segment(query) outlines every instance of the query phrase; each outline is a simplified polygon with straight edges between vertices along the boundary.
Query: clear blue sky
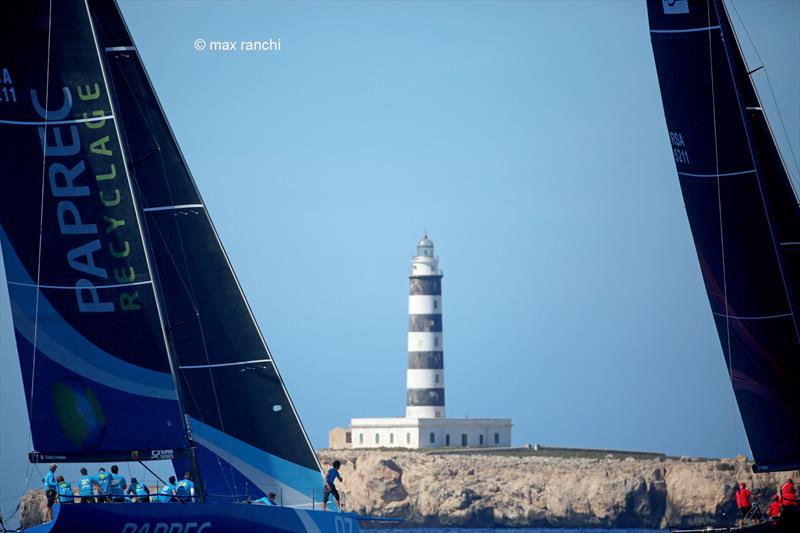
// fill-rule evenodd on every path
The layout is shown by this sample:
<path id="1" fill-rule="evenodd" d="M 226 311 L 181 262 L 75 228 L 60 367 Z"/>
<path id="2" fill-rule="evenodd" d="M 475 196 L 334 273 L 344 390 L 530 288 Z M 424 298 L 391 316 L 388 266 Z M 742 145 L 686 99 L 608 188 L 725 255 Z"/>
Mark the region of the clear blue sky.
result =
<path id="1" fill-rule="evenodd" d="M 512 417 L 514 443 L 620 448 L 709 456 L 727 456 L 748 452 L 698 267 L 669 146 L 642 1 L 392 2 L 161 2 L 121 0 L 122 10 L 232 262 L 315 446 L 325 446 L 328 430 L 353 418 L 404 414 L 408 275 L 415 242 L 427 229 L 444 268 L 444 318 L 448 416 Z M 800 149 L 800 1 L 734 2 L 767 67 L 795 152 Z M 281 52 L 197 52 L 192 44 L 197 40 L 281 39 Z M 0 467 L 7 471 L 24 459 L 4 433 Z M 785 138 L 766 85 L 761 91 L 778 137 Z M 4 411 L 2 427 L 25 427 L 24 413 Z M 18 491 L 3 475 L 2 500 Z M 752 66 L 760 64 L 742 35 Z M 1 399 L 6 406 L 13 392 L 4 386 Z M 2 363 L 4 379 L 15 367 Z"/>

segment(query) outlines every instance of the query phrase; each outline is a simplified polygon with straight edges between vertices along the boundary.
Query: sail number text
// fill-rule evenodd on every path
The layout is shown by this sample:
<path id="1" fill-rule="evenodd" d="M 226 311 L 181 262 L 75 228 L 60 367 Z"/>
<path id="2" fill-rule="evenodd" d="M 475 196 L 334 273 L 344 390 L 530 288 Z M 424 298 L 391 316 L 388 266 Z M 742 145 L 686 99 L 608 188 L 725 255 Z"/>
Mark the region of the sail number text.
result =
<path id="1" fill-rule="evenodd" d="M 13 103 L 17 101 L 16 93 L 10 73 L 7 67 L 0 69 L 0 104 L 5 103 Z"/>
<path id="2" fill-rule="evenodd" d="M 682 133 L 669 131 L 669 135 L 672 146 L 673 155 L 676 163 L 689 164 L 690 162 L 688 153 Z"/>

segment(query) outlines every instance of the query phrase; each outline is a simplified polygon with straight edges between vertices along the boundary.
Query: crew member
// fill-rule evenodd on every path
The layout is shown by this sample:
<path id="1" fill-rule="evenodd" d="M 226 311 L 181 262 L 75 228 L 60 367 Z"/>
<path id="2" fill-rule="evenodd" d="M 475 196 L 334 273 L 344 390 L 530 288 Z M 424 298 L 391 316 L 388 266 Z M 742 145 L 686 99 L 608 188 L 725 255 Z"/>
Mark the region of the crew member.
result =
<path id="1" fill-rule="evenodd" d="M 185 502 L 190 501 L 194 501 L 195 490 L 193 481 L 191 479 L 191 473 L 187 471 L 184 475 L 184 478 L 175 486 L 175 493 L 178 497 L 179 501 Z"/>
<path id="2" fill-rule="evenodd" d="M 333 462 L 332 467 L 328 471 L 325 478 L 325 486 L 323 498 L 323 511 L 327 510 L 327 504 L 330 495 L 333 495 L 335 501 L 340 510 L 344 510 L 340 502 L 340 497 L 338 491 L 335 486 L 335 480 L 343 481 L 339 471 L 341 465 L 340 461 L 337 460 Z"/>
<path id="3" fill-rule="evenodd" d="M 797 505 L 797 496 L 793 481 L 790 477 L 787 482 L 782 485 L 780 491 L 781 501 L 781 505 L 784 507 Z"/>
<path id="4" fill-rule="evenodd" d="M 125 490 L 127 487 L 127 482 L 123 475 L 119 475 L 118 465 L 112 465 L 111 468 L 110 484 L 111 494 L 111 498 L 112 502 L 125 503 Z"/>
<path id="5" fill-rule="evenodd" d="M 768 509 L 768 515 L 771 520 L 777 520 L 781 513 L 780 497 L 776 493 L 773 497 Z"/>
<path id="6" fill-rule="evenodd" d="M 49 465 L 48 471 L 43 481 L 43 486 L 47 501 L 47 508 L 45 517 L 47 522 L 51 521 L 53 517 L 52 508 L 56 500 L 58 486 L 55 475 L 57 465 L 54 463 Z"/>
<path id="7" fill-rule="evenodd" d="M 101 503 L 110 501 L 111 497 L 110 483 L 111 479 L 109 474 L 106 472 L 105 468 L 100 467 L 94 480 L 98 490 L 98 494 L 97 501 Z"/>
<path id="8" fill-rule="evenodd" d="M 745 483 L 741 481 L 739 490 L 736 493 L 736 502 L 739 513 L 739 519 L 740 525 L 743 525 L 751 510 L 751 501 L 750 501 L 752 494 L 747 488 Z"/>
<path id="9" fill-rule="evenodd" d="M 269 492 L 267 497 L 263 497 L 256 500 L 255 501 L 256 504 L 261 504 L 273 506 L 277 506 L 276 498 L 276 494 L 273 492 Z"/>
<path id="10" fill-rule="evenodd" d="M 130 494 L 136 498 L 136 502 L 141 503 L 146 503 L 150 501 L 150 493 L 149 489 L 145 484 L 138 482 L 137 477 L 132 477 L 131 482 L 127 490 L 127 494 Z"/>
<path id="11" fill-rule="evenodd" d="M 168 483 L 163 486 L 160 490 L 156 500 L 157 502 L 162 503 L 172 502 L 176 493 L 175 485 L 176 481 L 175 476 L 169 476 Z"/>
<path id="12" fill-rule="evenodd" d="M 80 499 L 79 500 L 80 503 L 94 503 L 94 493 L 93 489 L 95 482 L 93 478 L 88 475 L 88 470 L 84 467 L 80 469 L 81 477 L 78 483 Z"/>
<path id="13" fill-rule="evenodd" d="M 69 504 L 73 503 L 74 499 L 74 494 L 72 488 L 71 483 L 65 480 L 63 476 L 59 475 L 56 479 L 58 485 L 57 488 L 59 496 L 59 503 L 64 504 Z"/>

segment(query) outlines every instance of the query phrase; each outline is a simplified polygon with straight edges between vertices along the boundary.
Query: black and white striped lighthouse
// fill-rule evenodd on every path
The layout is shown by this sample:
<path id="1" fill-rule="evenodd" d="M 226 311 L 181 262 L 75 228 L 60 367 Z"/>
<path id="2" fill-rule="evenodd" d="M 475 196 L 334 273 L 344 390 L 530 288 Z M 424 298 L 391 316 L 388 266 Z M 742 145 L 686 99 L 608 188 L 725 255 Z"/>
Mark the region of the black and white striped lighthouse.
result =
<path id="1" fill-rule="evenodd" d="M 438 268 L 438 259 L 434 254 L 434 244 L 426 234 L 417 244 L 417 253 L 412 260 L 412 271 L 410 277 L 408 346 L 407 401 L 406 418 L 443 418 L 445 414 L 443 355 L 442 300 L 441 282 L 442 276 Z"/>

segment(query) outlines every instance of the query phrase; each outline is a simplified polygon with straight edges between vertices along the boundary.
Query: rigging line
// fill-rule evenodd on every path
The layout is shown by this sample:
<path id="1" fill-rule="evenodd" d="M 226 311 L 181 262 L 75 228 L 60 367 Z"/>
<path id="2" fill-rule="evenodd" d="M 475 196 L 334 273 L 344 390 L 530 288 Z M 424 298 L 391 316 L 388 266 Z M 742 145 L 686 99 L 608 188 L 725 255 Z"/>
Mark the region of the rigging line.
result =
<path id="1" fill-rule="evenodd" d="M 174 266 L 179 279 L 190 301 L 198 322 L 200 338 L 207 363 L 211 364 L 204 332 L 203 329 L 203 324 L 199 310 L 196 304 L 196 298 L 190 276 L 184 280 L 183 272 L 172 252 L 172 248 L 167 241 L 158 222 L 154 221 L 152 225 L 155 229 L 164 245 L 167 255 Z M 190 268 L 183 241 L 177 219 L 166 222 L 174 224 L 178 237 L 183 258 L 184 268 L 188 272 Z M 219 401 L 213 375 L 209 375 L 215 400 L 215 404 L 220 422 L 220 429 L 224 432 L 224 424 Z M 177 361 L 178 366 L 181 361 Z"/>
<path id="2" fill-rule="evenodd" d="M 729 379 L 733 387 L 733 367 L 731 350 L 730 313 L 727 291 L 727 273 L 725 257 L 725 249 L 722 200 L 721 189 L 721 179 L 716 181 L 718 201 L 718 219 L 720 234 L 721 266 L 722 265 L 724 309 L 726 332 L 726 357 L 728 365 Z M 719 174 L 719 154 L 715 89 L 714 68 L 712 35 L 709 29 L 708 36 L 709 67 L 712 109 L 715 167 L 716 173 Z M 738 434 L 736 430 L 735 404 L 731 410 L 734 438 L 737 454 L 739 454 Z M 711 2 L 707 2 L 707 11 L 708 23 L 711 24 Z M 720 28 L 720 38 L 724 40 L 724 35 L 721 29 L 722 21 L 717 11 L 717 18 Z"/>
<path id="3" fill-rule="evenodd" d="M 45 106 L 42 143 L 43 152 L 42 161 L 39 231 L 37 258 L 36 286 L 40 285 L 41 273 L 44 213 L 45 184 L 47 147 L 47 134 L 49 115 L 50 58 L 51 54 L 52 16 L 52 0 L 50 0 L 48 7 L 48 24 L 46 70 L 45 85 Z M 36 356 L 38 341 L 38 319 L 41 290 L 37 287 L 36 292 L 34 318 L 34 329 L 31 368 L 31 390 L 28 408 L 31 429 L 34 427 L 34 413 L 33 404 L 35 396 Z M 30 450 L 32 443 L 32 430 L 30 431 L 28 446 Z"/>
<path id="4" fill-rule="evenodd" d="M 769 71 L 765 67 L 765 63 L 761 57 L 759 52 L 741 16 L 732 0 L 730 3 L 752 47 L 755 54 L 762 66 L 747 74 L 750 74 L 760 69 L 764 69 L 765 76 L 777 113 L 780 122 L 793 160 L 798 177 L 800 177 L 800 164 L 798 164 L 798 160 L 782 114 L 769 76 Z"/>

